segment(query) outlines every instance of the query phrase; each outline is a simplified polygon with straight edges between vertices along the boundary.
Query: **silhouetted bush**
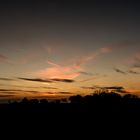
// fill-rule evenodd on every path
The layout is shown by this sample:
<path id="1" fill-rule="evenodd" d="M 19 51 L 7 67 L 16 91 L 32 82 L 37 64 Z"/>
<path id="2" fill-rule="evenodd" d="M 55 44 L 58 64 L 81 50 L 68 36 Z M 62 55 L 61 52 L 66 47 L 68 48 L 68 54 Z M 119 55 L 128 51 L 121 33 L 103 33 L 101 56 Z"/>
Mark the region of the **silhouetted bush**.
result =
<path id="1" fill-rule="evenodd" d="M 58 114 L 64 112 L 70 113 L 77 112 L 89 113 L 98 114 L 102 113 L 102 115 L 110 114 L 112 112 L 120 114 L 121 113 L 131 113 L 131 114 L 135 112 L 135 113 L 140 114 L 140 99 L 138 96 L 130 94 L 126 94 L 123 96 L 120 95 L 120 94 L 113 92 L 106 92 L 102 90 L 90 95 L 83 96 L 79 95 L 77 95 L 69 97 L 69 99 L 56 100 L 48 102 L 48 100 L 46 99 L 42 99 L 39 101 L 38 99 L 34 99 L 28 100 L 27 98 L 23 98 L 20 102 L 10 102 L 6 105 L 0 105 L 0 112 L 3 108 L 7 107 L 5 108 L 10 112 L 14 111 L 12 110 L 17 110 L 24 113 L 24 111 L 32 112 L 37 112 L 41 111 L 45 112 L 50 113 L 54 112 Z"/>

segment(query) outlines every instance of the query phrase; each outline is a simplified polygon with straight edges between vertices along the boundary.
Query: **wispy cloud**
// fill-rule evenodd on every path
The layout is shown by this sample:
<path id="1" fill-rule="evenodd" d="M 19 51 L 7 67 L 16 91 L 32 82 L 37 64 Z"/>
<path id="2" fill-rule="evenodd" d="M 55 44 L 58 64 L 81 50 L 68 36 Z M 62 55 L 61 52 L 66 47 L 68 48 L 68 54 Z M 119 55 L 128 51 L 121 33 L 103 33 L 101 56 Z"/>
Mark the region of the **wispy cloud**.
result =
<path id="1" fill-rule="evenodd" d="M 114 70 L 118 73 L 125 75 L 128 74 L 122 70 L 118 69 L 119 68 L 114 68 Z"/>
<path id="2" fill-rule="evenodd" d="M 85 87 L 84 86 L 80 88 L 85 89 L 89 89 L 94 90 L 100 88 L 99 86 L 95 86 Z"/>
<path id="3" fill-rule="evenodd" d="M 103 89 L 116 90 L 124 90 L 124 87 L 120 86 L 111 86 L 107 87 L 101 86 L 92 86 L 88 87 L 82 87 L 80 88 L 87 89 Z"/>
<path id="4" fill-rule="evenodd" d="M 80 75 L 79 70 L 80 72 L 81 68 L 74 65 L 68 66 L 61 66 L 50 61 L 48 61 L 48 64 L 52 66 L 51 67 L 44 70 L 41 70 L 35 73 L 35 75 L 42 78 L 43 80 L 44 78 L 51 79 L 73 79 L 79 76 Z"/>
<path id="5" fill-rule="evenodd" d="M 83 75 L 85 75 L 90 76 L 94 74 L 88 72 L 82 71 L 78 72 Z"/>
<path id="6" fill-rule="evenodd" d="M 136 64 L 134 64 L 133 67 L 138 68 L 140 68 L 140 64 L 138 63 Z"/>
<path id="7" fill-rule="evenodd" d="M 31 90 L 27 90 L 13 89 L 0 89 L 0 94 L 2 95 L 9 94 L 14 95 L 12 94 L 17 95 L 19 95 L 23 93 L 29 93 L 34 94 L 41 93 L 39 91 Z"/>
<path id="8" fill-rule="evenodd" d="M 34 75 L 41 78 L 42 79 L 56 79 L 54 78 L 61 79 L 74 79 L 80 76 L 81 75 L 92 75 L 91 73 L 85 72 L 84 68 L 82 67 L 83 65 L 88 63 L 93 60 L 99 56 L 103 54 L 111 53 L 112 52 L 112 48 L 106 47 L 102 48 L 101 48 L 97 50 L 93 53 L 91 53 L 91 54 L 84 57 L 80 58 L 73 63 L 72 65 L 62 66 L 51 61 L 47 61 L 47 62 L 50 66 L 51 67 L 41 70 L 40 70 L 34 73 Z"/>
<path id="9" fill-rule="evenodd" d="M 112 86 L 110 87 L 101 87 L 101 88 L 114 90 L 124 90 L 124 87 L 120 86 Z"/>
<path id="10" fill-rule="evenodd" d="M 12 97 L 16 95 L 11 95 L 7 94 L 9 95 L 0 95 L 0 98 Z"/>
<path id="11" fill-rule="evenodd" d="M 116 92 L 121 93 L 128 93 L 130 92 L 126 91 L 124 87 L 120 86 L 91 86 L 89 87 L 81 87 L 82 89 L 95 90 L 100 90 L 98 91 L 103 90 L 107 90 Z"/>
<path id="12" fill-rule="evenodd" d="M 18 61 L 22 64 L 27 64 L 38 61 L 41 57 L 42 52 L 41 54 L 42 47 L 40 50 L 33 49 L 35 50 L 30 50 L 29 48 L 23 49 L 24 48 L 20 49 L 18 47 L 18 51 L 17 49 L 18 52 L 16 52 L 21 54 L 19 58 L 18 57 Z"/>
<path id="13" fill-rule="evenodd" d="M 59 94 L 72 94 L 74 93 L 68 92 L 56 92 Z"/>
<path id="14" fill-rule="evenodd" d="M 140 72 L 138 72 L 132 69 L 130 69 L 126 71 L 121 70 L 117 68 L 114 68 L 114 69 L 116 72 L 124 75 L 129 74 L 136 74 L 134 75 L 139 74 L 140 74 Z"/>
<path id="15" fill-rule="evenodd" d="M 2 54 L 0 54 L 0 63 L 5 63 L 12 64 L 12 61 L 6 56 Z"/>
<path id="16" fill-rule="evenodd" d="M 139 72 L 133 70 L 129 70 L 128 73 L 133 74 L 140 74 Z"/>
<path id="17" fill-rule="evenodd" d="M 85 79 L 78 82 L 86 82 L 94 80 L 101 78 L 103 78 L 107 77 L 107 75 L 103 75 L 95 74 L 95 76 L 93 76 L 90 78 Z"/>
<path id="18" fill-rule="evenodd" d="M 96 50 L 92 53 L 78 60 L 76 63 L 77 66 L 80 66 L 94 60 L 99 56 L 103 54 L 107 54 L 112 52 L 113 50 L 113 48 L 111 47 L 101 47 L 103 48 L 98 48 L 100 49 Z"/>
<path id="19" fill-rule="evenodd" d="M 34 93 L 32 94 L 37 93 L 39 92 L 37 91 L 31 90 L 27 90 L 13 89 L 0 89 L 0 94 L 3 94 L 1 95 L 6 94 L 10 94 L 19 95 L 23 93 Z"/>
<path id="20" fill-rule="evenodd" d="M 15 79 L 5 78 L 0 78 L 0 80 L 5 81 L 13 81 Z"/>
<path id="21" fill-rule="evenodd" d="M 75 82 L 75 80 L 69 79 L 60 79 L 56 78 L 54 79 L 50 79 L 53 81 L 60 82 L 71 83 Z"/>
<path id="22" fill-rule="evenodd" d="M 43 82 L 52 83 L 52 81 L 51 80 L 47 80 L 36 78 L 23 78 L 19 77 L 18 79 L 28 81 L 39 82 Z"/>
<path id="23" fill-rule="evenodd" d="M 40 82 L 50 83 L 57 82 L 71 83 L 76 82 L 74 80 L 70 79 L 61 79 L 57 78 L 51 79 L 46 79 L 32 78 L 18 78 L 18 79 L 27 81 Z"/>
<path id="24" fill-rule="evenodd" d="M 13 92 L 19 92 L 24 90 L 11 89 L 0 89 L 0 92 L 10 92 L 8 91 Z"/>
<path id="25" fill-rule="evenodd" d="M 101 50 L 99 52 L 103 54 L 110 53 L 113 51 L 113 47 L 104 47 L 99 49 Z"/>
<path id="26" fill-rule="evenodd" d="M 46 49 L 48 55 L 52 55 L 53 51 L 54 50 L 50 47 L 47 47 L 43 49 Z"/>
<path id="27" fill-rule="evenodd" d="M 140 68 L 140 52 L 136 52 L 138 53 L 134 53 L 131 57 L 130 55 L 129 57 L 126 61 L 127 66 L 131 67 L 132 68 Z"/>
<path id="28" fill-rule="evenodd" d="M 8 59 L 7 57 L 1 54 L 0 55 L 0 61 L 4 61 Z"/>
<path id="29" fill-rule="evenodd" d="M 138 54 L 135 54 L 134 62 L 133 63 L 133 67 L 140 68 L 140 53 L 136 53 Z"/>
<path id="30" fill-rule="evenodd" d="M 104 89 L 114 91 L 112 92 L 124 93 L 128 93 L 130 92 L 126 91 L 124 87 L 120 86 L 113 86 L 109 87 L 102 87 L 99 89 Z"/>
<path id="31" fill-rule="evenodd" d="M 50 87 L 41 87 L 39 88 L 50 89 L 58 89 L 60 88 Z"/>

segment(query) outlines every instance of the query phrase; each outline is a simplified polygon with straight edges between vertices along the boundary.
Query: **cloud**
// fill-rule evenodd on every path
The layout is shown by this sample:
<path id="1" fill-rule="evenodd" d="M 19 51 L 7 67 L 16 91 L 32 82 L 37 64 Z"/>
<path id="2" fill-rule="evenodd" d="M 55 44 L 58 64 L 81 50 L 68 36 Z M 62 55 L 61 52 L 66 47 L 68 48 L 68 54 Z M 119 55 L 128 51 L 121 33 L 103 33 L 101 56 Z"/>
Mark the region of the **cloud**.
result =
<path id="1" fill-rule="evenodd" d="M 114 68 L 114 70 L 118 73 L 120 73 L 124 75 L 129 74 L 140 74 L 140 73 L 131 69 L 127 71 L 124 71 L 117 68 Z"/>
<path id="2" fill-rule="evenodd" d="M 118 73 L 125 75 L 127 74 L 127 73 L 117 68 L 114 68 L 114 70 Z"/>
<path id="3" fill-rule="evenodd" d="M 126 60 L 127 65 L 132 68 L 140 68 L 140 52 L 134 54 Z"/>
<path id="4" fill-rule="evenodd" d="M 93 86 L 89 87 L 80 87 L 84 89 L 95 90 L 102 90 L 100 91 L 104 90 L 102 91 L 107 90 L 108 90 L 112 92 L 123 93 L 131 93 L 128 91 L 126 91 L 124 87 L 120 86 L 110 86 L 108 87 L 104 86 L 106 87 L 100 86 Z"/>
<path id="5" fill-rule="evenodd" d="M 52 66 L 44 70 L 41 70 L 35 73 L 35 75 L 42 78 L 42 79 L 46 79 L 44 78 L 49 79 L 73 79 L 79 76 L 80 74 L 81 73 L 77 72 L 81 70 L 81 68 L 76 66 L 77 65 L 65 66 L 61 66 L 50 61 L 48 61 L 48 64 Z"/>
<path id="6" fill-rule="evenodd" d="M 0 54 L 0 63 L 8 64 L 13 65 L 14 63 L 10 58 L 2 54 Z"/>
<path id="7" fill-rule="evenodd" d="M 7 56 L 0 54 L 0 63 L 11 63 L 11 62 Z"/>
<path id="8" fill-rule="evenodd" d="M 11 95 L 7 94 L 9 95 L 0 95 L 0 98 L 11 97 L 16 95 Z"/>
<path id="9" fill-rule="evenodd" d="M 54 79 L 50 79 L 53 81 L 60 82 L 71 83 L 75 82 L 75 80 L 67 79 L 60 79 L 56 78 Z"/>
<path id="10" fill-rule="evenodd" d="M 47 94 L 53 94 L 57 95 L 62 94 L 67 95 L 65 94 L 69 95 L 74 93 L 70 92 L 67 92 L 64 91 L 60 92 L 47 92 Z"/>
<path id="11" fill-rule="evenodd" d="M 32 90 L 27 90 L 13 89 L 0 89 L 0 94 L 4 95 L 7 94 L 11 94 L 18 95 L 24 93 L 24 94 L 27 93 L 36 94 L 41 92 Z"/>
<path id="12" fill-rule="evenodd" d="M 110 87 L 101 87 L 101 88 L 114 90 L 124 90 L 124 87 L 118 86 L 112 86 Z"/>
<path id="13" fill-rule="evenodd" d="M 0 94 L 12 94 L 16 95 L 27 92 L 32 93 L 40 93 L 37 91 L 30 90 L 26 90 L 14 89 L 0 89 Z"/>
<path id="14" fill-rule="evenodd" d="M 97 86 L 92 86 L 90 87 L 80 87 L 83 89 L 91 89 L 92 90 L 100 88 Z"/>
<path id="15" fill-rule="evenodd" d="M 82 66 L 80 65 L 85 64 L 92 60 L 96 59 L 97 57 L 103 54 L 111 53 L 113 50 L 113 48 L 109 47 L 103 47 L 99 49 L 89 55 L 82 58 L 76 62 L 77 67 L 78 66 Z"/>
<path id="16" fill-rule="evenodd" d="M 113 48 L 111 47 L 104 47 L 100 49 L 100 53 L 111 53 L 113 50 Z"/>
<path id="17" fill-rule="evenodd" d="M 36 82 L 43 82 L 52 83 L 52 81 L 51 80 L 47 80 L 36 78 L 31 78 L 33 79 L 29 78 L 19 78 L 17 79 L 23 80 Z"/>
<path id="18" fill-rule="evenodd" d="M 136 64 L 134 64 L 133 67 L 136 68 L 140 68 L 140 64 L 138 63 Z"/>
<path id="19" fill-rule="evenodd" d="M 18 50 L 20 49 L 17 50 L 21 52 L 17 52 L 20 53 L 21 53 L 21 54 L 18 60 L 21 64 L 28 64 L 33 62 L 37 62 L 41 57 L 42 52 L 41 54 L 42 49 L 38 50 L 36 48 L 33 50 L 29 49 L 31 48 L 26 48 L 26 51 L 23 49 Z"/>
<path id="20" fill-rule="evenodd" d="M 117 92 L 122 93 L 127 93 L 127 94 L 131 92 L 124 90 L 120 90 Z"/>
<path id="21" fill-rule="evenodd" d="M 40 82 L 44 82 L 48 83 L 59 82 L 71 83 L 75 82 L 75 80 L 69 79 L 61 79 L 57 78 L 51 79 L 47 79 L 33 78 L 18 78 L 18 79 L 27 81 Z"/>
<path id="22" fill-rule="evenodd" d="M 134 40 L 122 40 L 122 41 L 111 44 L 110 44 L 108 48 L 111 48 L 112 50 L 115 49 L 127 49 L 127 47 L 132 47 L 137 45 L 140 44 L 140 41 L 136 39 Z"/>
<path id="23" fill-rule="evenodd" d="M 93 75 L 94 74 L 83 71 L 81 71 L 78 73 L 89 76 Z"/>
<path id="24" fill-rule="evenodd" d="M 22 90 L 10 89 L 0 89 L 0 92 L 19 92 L 24 90 Z"/>
<path id="25" fill-rule="evenodd" d="M 0 80 L 5 81 L 13 81 L 15 79 L 5 78 L 0 78 Z"/>
<path id="26" fill-rule="evenodd" d="M 41 87 L 39 88 L 50 89 L 58 89 L 60 88 L 50 87 Z"/>
<path id="27" fill-rule="evenodd" d="M 0 55 L 0 61 L 4 61 L 8 59 L 7 57 L 1 54 Z"/>
<path id="28" fill-rule="evenodd" d="M 106 87 L 96 86 L 93 86 L 89 87 L 82 87 L 80 88 L 87 89 L 104 89 L 117 90 L 124 90 L 124 87 L 118 86 L 114 86 Z"/>
<path id="29" fill-rule="evenodd" d="M 48 47 L 43 49 L 47 49 L 46 50 L 48 54 L 48 55 L 52 55 L 53 50 L 52 49 L 51 47 Z"/>
<path id="30" fill-rule="evenodd" d="M 80 87 L 84 89 L 95 90 L 107 90 L 121 93 L 130 93 L 126 91 L 124 87 L 120 86 L 111 86 L 107 87 L 99 86 L 93 86 L 89 87 Z"/>
<path id="31" fill-rule="evenodd" d="M 140 74 L 140 73 L 132 70 L 129 70 L 128 73 L 133 74 Z"/>
<path id="32" fill-rule="evenodd" d="M 37 94 L 41 92 L 38 91 L 36 91 L 28 90 L 30 91 L 26 90 L 23 90 L 23 92 L 28 92 L 33 94 Z"/>
<path id="33" fill-rule="evenodd" d="M 33 89 L 39 89 L 43 88 L 46 89 L 58 89 L 60 88 L 52 87 L 46 87 L 38 86 L 34 86 L 28 87 L 30 86 L 24 86 L 12 85 L 14 87 L 20 88 Z M 0 84 L 0 86 L 1 86 L 1 85 Z M 2 86 L 3 86 L 3 85 L 2 84 Z M 4 84 L 4 86 L 5 86 L 5 85 Z"/>
<path id="34" fill-rule="evenodd" d="M 56 92 L 59 94 L 72 94 L 74 93 L 68 92 Z"/>
<path id="35" fill-rule="evenodd" d="M 18 95 L 23 92 L 23 90 L 13 89 L 0 89 L 0 97 L 7 97 L 14 96 Z"/>
<path id="36" fill-rule="evenodd" d="M 79 81 L 82 82 L 86 82 L 97 79 L 96 77 L 92 77 L 90 78 Z"/>
<path id="37" fill-rule="evenodd" d="M 135 56 L 133 64 L 133 67 L 140 68 L 140 53 L 137 53 Z"/>
<path id="38" fill-rule="evenodd" d="M 106 54 L 112 52 L 112 48 L 106 47 L 102 48 L 101 48 L 97 50 L 93 53 L 90 54 L 90 55 L 83 57 L 78 60 L 75 61 L 72 65 L 62 66 L 55 63 L 51 61 L 47 61 L 47 63 L 51 66 L 45 69 L 41 70 L 40 70 L 34 73 L 34 75 L 41 78 L 42 79 L 56 79 L 54 78 L 61 79 L 74 79 L 80 76 L 81 74 L 86 75 L 92 75 L 91 73 L 85 72 L 83 67 L 81 66 L 88 63 L 92 60 L 93 60 L 98 57 L 98 56 L 102 54 Z"/>
<path id="39" fill-rule="evenodd" d="M 114 92 L 123 93 L 128 93 L 130 92 L 126 91 L 124 87 L 120 86 L 113 86 L 109 87 L 102 87 L 99 89 L 105 89 L 110 90 Z"/>
<path id="40" fill-rule="evenodd" d="M 93 80 L 99 79 L 100 78 L 107 77 L 107 75 L 103 75 L 95 74 L 96 75 L 90 78 L 85 79 L 78 82 L 87 82 Z"/>

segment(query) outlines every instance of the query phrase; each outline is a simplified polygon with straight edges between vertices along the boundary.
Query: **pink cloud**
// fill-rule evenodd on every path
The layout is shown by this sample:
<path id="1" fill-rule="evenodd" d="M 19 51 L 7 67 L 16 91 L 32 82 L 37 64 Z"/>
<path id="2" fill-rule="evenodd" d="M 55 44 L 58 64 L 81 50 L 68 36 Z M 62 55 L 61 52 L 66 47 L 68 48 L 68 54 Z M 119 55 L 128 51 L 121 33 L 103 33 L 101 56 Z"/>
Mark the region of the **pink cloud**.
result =
<path id="1" fill-rule="evenodd" d="M 95 52 L 88 56 L 82 58 L 77 61 L 75 65 L 78 66 L 82 66 L 80 65 L 85 64 L 89 62 L 90 61 L 94 60 L 95 59 L 102 54 L 104 54 L 111 53 L 113 50 L 113 48 L 109 47 L 102 47 L 104 48 L 100 48 L 100 49 L 95 51 Z"/>
<path id="2" fill-rule="evenodd" d="M 46 50 L 47 48 L 47 52 L 50 56 L 52 53 L 53 52 L 51 47 L 47 47 Z"/>
<path id="3" fill-rule="evenodd" d="M 0 63 L 3 63 L 12 64 L 14 63 L 10 60 L 9 59 L 9 58 L 4 55 L 0 54 Z"/>
<path id="4" fill-rule="evenodd" d="M 6 61 L 8 58 L 5 56 L 0 54 L 0 62 Z"/>
<path id="5" fill-rule="evenodd" d="M 136 54 L 135 55 L 136 60 L 137 58 L 137 61 L 140 61 L 140 52 Z"/>
<path id="6" fill-rule="evenodd" d="M 49 79 L 53 79 L 55 78 L 62 79 L 73 79 L 81 75 L 80 74 L 78 71 L 81 70 L 81 67 L 78 67 L 74 65 L 68 66 L 61 66 L 50 61 L 48 61 L 48 65 L 49 64 L 52 66 L 49 68 L 44 69 L 46 70 L 41 70 L 35 74 L 37 74 L 37 76 L 38 76 L 42 78 L 43 79 L 47 79 L 45 78 Z"/>
<path id="7" fill-rule="evenodd" d="M 111 53 L 113 50 L 113 48 L 109 47 L 104 47 L 100 49 L 100 53 Z"/>
<path id="8" fill-rule="evenodd" d="M 43 79 L 52 79 L 56 78 L 61 79 L 74 79 L 80 76 L 82 73 L 79 72 L 82 71 L 83 71 L 82 65 L 89 63 L 90 61 L 95 59 L 98 56 L 102 54 L 106 54 L 112 52 L 112 49 L 110 48 L 104 47 L 106 48 L 101 48 L 90 55 L 82 58 L 80 59 L 72 65 L 65 66 L 61 66 L 51 61 L 47 61 L 47 62 L 50 66 L 50 67 L 43 70 L 41 70 L 35 73 L 36 75 L 37 76 Z"/>
<path id="9" fill-rule="evenodd" d="M 136 68 L 136 67 L 139 68 L 140 66 L 140 52 L 138 52 L 136 53 L 131 56 L 128 56 L 130 57 L 125 60 L 125 64 L 131 67 Z"/>

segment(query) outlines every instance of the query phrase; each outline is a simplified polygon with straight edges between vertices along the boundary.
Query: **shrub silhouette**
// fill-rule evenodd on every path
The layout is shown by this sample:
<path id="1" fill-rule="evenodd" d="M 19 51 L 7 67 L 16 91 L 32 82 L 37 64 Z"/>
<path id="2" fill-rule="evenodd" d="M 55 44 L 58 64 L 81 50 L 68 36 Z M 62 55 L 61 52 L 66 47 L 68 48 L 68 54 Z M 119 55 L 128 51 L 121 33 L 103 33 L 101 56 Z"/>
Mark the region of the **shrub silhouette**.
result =
<path id="1" fill-rule="evenodd" d="M 15 111 L 23 113 L 27 111 L 31 113 L 32 111 L 35 112 L 41 112 L 39 111 L 45 112 L 48 114 L 57 113 L 54 115 L 58 115 L 68 112 L 66 113 L 78 112 L 98 114 L 101 114 L 102 112 L 102 115 L 111 114 L 111 112 L 120 114 L 125 113 L 130 113 L 130 112 L 134 114 L 135 113 L 140 114 L 140 99 L 138 96 L 130 94 L 125 94 L 127 95 L 121 96 L 120 94 L 113 92 L 97 91 L 99 92 L 93 93 L 94 94 L 84 96 L 78 95 L 73 96 L 69 97 L 68 102 L 66 102 L 67 100 L 65 99 L 61 100 L 49 101 L 46 99 L 41 99 L 40 101 L 37 99 L 32 99 L 28 100 L 26 97 L 24 98 L 19 102 L 14 103 L 10 102 L 9 103 L 4 105 L 0 105 L 0 111 L 5 110 L 1 108 L 6 108 L 6 109 L 9 113 L 13 111 Z"/>

